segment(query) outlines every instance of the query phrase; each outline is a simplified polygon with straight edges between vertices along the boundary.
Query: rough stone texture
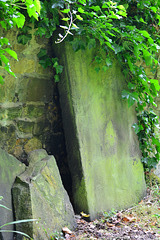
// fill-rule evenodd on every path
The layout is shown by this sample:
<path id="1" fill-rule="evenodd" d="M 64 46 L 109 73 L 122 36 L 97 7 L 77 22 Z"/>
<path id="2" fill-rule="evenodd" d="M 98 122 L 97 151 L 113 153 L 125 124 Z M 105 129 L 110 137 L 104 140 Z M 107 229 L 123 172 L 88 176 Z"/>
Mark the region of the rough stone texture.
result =
<path id="1" fill-rule="evenodd" d="M 30 31 L 32 35 L 32 39 L 25 45 L 17 43 L 17 37 L 18 31 L 17 29 L 13 29 L 4 34 L 9 40 L 13 50 L 17 51 L 18 61 L 10 57 L 10 63 L 12 70 L 16 75 L 17 79 L 7 73 L 2 71 L 1 72 L 5 80 L 4 84 L 0 86 L 0 134 L 1 136 L 0 147 L 25 162 L 28 152 L 25 151 L 24 144 L 36 137 L 41 143 L 41 147 L 46 148 L 50 151 L 49 147 L 47 144 L 54 133 L 53 125 L 58 122 L 57 115 L 50 116 L 50 106 L 53 105 L 56 107 L 56 102 L 53 97 L 56 87 L 53 80 L 54 76 L 51 68 L 44 69 L 39 63 L 37 55 L 42 47 L 51 51 L 48 42 L 49 40 L 44 38 L 42 42 L 34 35 L 34 31 L 33 27 Z"/>
<path id="2" fill-rule="evenodd" d="M 129 109 L 126 102 L 121 99 L 121 92 L 125 86 L 125 79 L 120 70 L 118 63 L 114 62 L 112 67 L 105 72 L 101 71 L 97 74 L 94 68 L 97 67 L 93 61 L 95 54 L 95 50 L 89 50 L 74 52 L 68 42 L 63 45 L 59 46 L 59 51 L 55 45 L 55 51 L 61 59 L 61 63 L 65 66 L 59 86 L 63 120 L 69 163 L 72 176 L 73 188 L 73 195 L 75 208 L 78 212 L 83 211 L 90 214 L 92 220 L 99 214 L 99 212 L 108 210 L 112 208 L 117 209 L 125 208 L 131 206 L 139 201 L 145 194 L 145 183 L 143 169 L 140 159 L 140 153 L 136 136 L 131 126 L 136 121 L 134 109 L 132 108 Z"/>
<path id="3" fill-rule="evenodd" d="M 12 210 L 11 191 L 12 186 L 15 180 L 16 176 L 23 172 L 25 169 L 25 168 L 24 164 L 20 163 L 17 159 L 10 155 L 0 148 L 0 196 L 3 196 L 3 199 L 0 203 L 6 206 Z M 13 216 L 12 211 L 7 210 L 1 207 L 0 208 L 0 226 L 1 226 L 6 223 L 13 221 Z M 3 233 L 3 240 L 13 240 L 13 234 L 11 233 Z M 12 230 L 13 228 L 12 224 L 8 227 L 4 227 L 4 229 L 8 229 Z M 0 238 L 1 240 L 1 236 Z"/>
<path id="4" fill-rule="evenodd" d="M 38 219 L 38 225 L 36 222 L 25 224 L 19 224 L 15 227 L 18 231 L 22 231 L 30 235 L 35 240 L 42 240 L 47 239 L 47 234 L 46 236 L 45 229 L 47 232 L 48 236 L 51 236 L 54 231 L 61 231 L 62 227 L 67 226 L 72 230 L 75 226 L 75 222 L 73 209 L 69 200 L 67 193 L 63 187 L 57 166 L 54 157 L 47 154 L 45 150 L 40 149 L 29 153 L 29 166 L 24 173 L 17 177 L 12 189 L 13 197 L 13 202 L 15 213 L 16 220 L 23 219 Z M 19 235 L 16 240 L 23 239 L 20 235 Z"/>

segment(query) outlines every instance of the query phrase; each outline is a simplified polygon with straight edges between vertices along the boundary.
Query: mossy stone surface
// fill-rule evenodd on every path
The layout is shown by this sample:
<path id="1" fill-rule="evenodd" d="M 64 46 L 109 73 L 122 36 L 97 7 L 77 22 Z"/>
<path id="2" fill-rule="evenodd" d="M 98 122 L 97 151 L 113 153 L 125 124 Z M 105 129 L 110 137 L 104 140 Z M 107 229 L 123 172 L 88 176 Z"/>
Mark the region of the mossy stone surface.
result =
<path id="1" fill-rule="evenodd" d="M 40 149 L 30 152 L 28 162 L 29 160 L 29 166 L 24 173 L 17 177 L 12 189 L 13 195 L 13 202 L 15 210 L 15 214 L 16 220 L 32 217 L 34 219 L 38 219 L 38 224 L 34 221 L 30 226 L 26 225 L 17 225 L 15 229 L 22 231 L 26 233 L 30 233 L 30 236 L 35 240 L 39 240 L 50 239 L 49 236 L 51 236 L 54 231 L 61 231 L 63 226 L 67 226 L 72 230 L 76 225 L 74 217 L 74 212 L 68 196 L 62 184 L 59 172 L 57 167 L 56 162 L 53 156 L 49 156 L 45 150 Z M 24 198 L 24 194 L 29 197 Z M 22 213 L 25 211 L 25 214 Z"/>
<path id="2" fill-rule="evenodd" d="M 96 218 L 99 212 L 106 211 L 112 208 L 116 209 L 127 208 L 138 202 L 145 194 L 145 184 L 143 167 L 140 161 L 141 155 L 139 149 L 139 145 L 133 129 L 132 125 L 136 120 L 134 108 L 128 108 L 127 104 L 121 97 L 121 93 L 125 87 L 125 79 L 116 60 L 113 60 L 113 66 L 105 72 L 100 70 L 97 74 L 95 70 L 96 64 L 92 62 L 96 54 L 96 50 L 89 50 L 74 52 L 69 43 L 65 43 L 58 48 L 55 48 L 58 56 L 61 60 L 61 64 L 64 65 L 64 69 L 59 86 L 61 105 L 68 156 L 73 183 L 74 202 L 77 212 L 84 211 L 90 214 L 92 220 Z"/>
<path id="3" fill-rule="evenodd" d="M 0 148 L 0 185 L 1 183 L 0 190 L 0 196 L 3 196 L 3 201 L 1 201 L 1 203 L 11 209 L 11 211 L 5 209 L 1 207 L 0 208 L 0 226 L 1 226 L 6 223 L 14 221 L 13 220 L 12 204 L 11 189 L 13 184 L 15 180 L 16 176 L 23 172 L 25 169 L 25 168 L 24 164 L 20 163 L 16 158 L 10 155 L 6 152 Z M 13 240 L 13 233 L 2 233 L 3 237 L 3 240 Z M 2 228 L 5 229 L 13 230 L 13 226 L 12 225 Z"/>

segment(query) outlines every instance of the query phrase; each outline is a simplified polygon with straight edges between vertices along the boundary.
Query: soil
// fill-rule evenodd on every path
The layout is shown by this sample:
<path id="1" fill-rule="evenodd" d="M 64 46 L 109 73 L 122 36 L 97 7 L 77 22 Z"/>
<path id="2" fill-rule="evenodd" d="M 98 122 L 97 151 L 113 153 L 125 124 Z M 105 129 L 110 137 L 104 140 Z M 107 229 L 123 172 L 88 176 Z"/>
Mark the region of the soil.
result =
<path id="1" fill-rule="evenodd" d="M 139 203 L 131 208 L 121 211 L 117 211 L 113 209 L 109 212 L 104 212 L 100 219 L 97 219 L 91 222 L 87 221 L 87 215 L 81 214 L 84 216 L 76 215 L 77 229 L 73 232 L 66 228 L 63 232 L 65 237 L 61 238 L 54 238 L 57 239 L 78 240 L 83 239 L 81 240 L 94 239 L 99 239 L 103 240 L 105 239 L 116 240 L 120 239 L 127 240 L 129 239 L 134 240 L 141 240 L 160 239 L 160 190 L 158 185 L 153 186 L 155 187 L 148 188 L 148 193 L 146 198 L 145 198 Z"/>

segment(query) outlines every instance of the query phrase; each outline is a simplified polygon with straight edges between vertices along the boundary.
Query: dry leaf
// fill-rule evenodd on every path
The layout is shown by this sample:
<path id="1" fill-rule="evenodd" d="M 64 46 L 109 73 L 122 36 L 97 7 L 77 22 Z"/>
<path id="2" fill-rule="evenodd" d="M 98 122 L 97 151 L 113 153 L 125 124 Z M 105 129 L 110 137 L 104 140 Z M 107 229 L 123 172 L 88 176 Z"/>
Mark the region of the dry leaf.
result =
<path id="1" fill-rule="evenodd" d="M 66 227 L 63 227 L 62 230 L 65 234 L 72 234 L 72 231 Z"/>
<path id="2" fill-rule="evenodd" d="M 133 217 L 128 216 L 124 216 L 122 219 L 122 221 L 127 222 L 134 222 L 136 219 Z"/>
<path id="3" fill-rule="evenodd" d="M 106 222 L 107 226 L 110 227 L 114 227 L 115 225 L 108 222 Z"/>
<path id="4" fill-rule="evenodd" d="M 82 217 L 89 218 L 90 216 L 91 215 L 84 213 L 83 210 L 80 214 Z"/>
<path id="5" fill-rule="evenodd" d="M 155 226 L 157 222 L 156 220 L 149 225 L 154 226 Z"/>

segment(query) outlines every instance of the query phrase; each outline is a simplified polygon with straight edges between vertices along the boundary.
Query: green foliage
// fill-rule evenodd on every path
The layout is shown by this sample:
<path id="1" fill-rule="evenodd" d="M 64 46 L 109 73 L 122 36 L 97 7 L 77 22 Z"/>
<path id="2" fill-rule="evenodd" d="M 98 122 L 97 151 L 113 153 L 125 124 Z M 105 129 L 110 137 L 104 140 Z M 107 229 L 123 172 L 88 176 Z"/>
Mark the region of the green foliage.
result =
<path id="1" fill-rule="evenodd" d="M 37 56 L 38 56 L 39 60 L 39 63 L 44 67 L 42 68 L 52 67 L 55 72 L 54 76 L 55 80 L 55 82 L 59 82 L 60 78 L 60 74 L 61 74 L 63 70 L 63 66 L 61 65 L 59 65 L 58 60 L 58 58 L 52 58 L 48 56 L 47 51 L 46 49 L 41 49 Z"/>
<path id="2" fill-rule="evenodd" d="M 32 17 L 38 20 L 38 15 L 40 12 L 40 1 L 38 0 L 21 0 L 23 1 L 15 0 L 2 0 L 4 1 L 0 1 L 0 26 L 2 27 L 3 31 L 6 31 L 14 27 L 22 28 L 24 26 L 25 20 L 25 15 L 21 13 L 22 10 L 27 12 L 29 17 L 31 18 Z M 12 72 L 11 67 L 9 63 L 9 55 L 17 60 L 17 56 L 16 52 L 10 49 L 10 44 L 8 39 L 4 37 L 0 37 L 0 69 L 3 69 L 13 76 L 15 77 L 15 74 Z M 18 41 L 24 44 L 25 43 L 27 38 L 31 38 L 31 36 L 26 36 L 25 38 L 20 35 L 18 37 Z M 3 84 L 4 80 L 2 76 L 0 76 L 0 83 Z M 25 27 L 24 30 L 22 31 L 25 31 Z"/>
<path id="3" fill-rule="evenodd" d="M 31 27 L 29 26 L 25 26 L 27 25 L 23 26 L 23 28 L 19 30 L 19 33 L 17 37 L 17 42 L 24 45 L 28 43 L 27 42 L 31 40 L 32 39 L 32 35 L 30 33 L 29 35 L 29 30 L 31 30 Z"/>

